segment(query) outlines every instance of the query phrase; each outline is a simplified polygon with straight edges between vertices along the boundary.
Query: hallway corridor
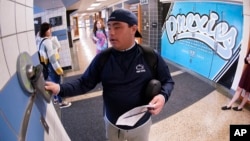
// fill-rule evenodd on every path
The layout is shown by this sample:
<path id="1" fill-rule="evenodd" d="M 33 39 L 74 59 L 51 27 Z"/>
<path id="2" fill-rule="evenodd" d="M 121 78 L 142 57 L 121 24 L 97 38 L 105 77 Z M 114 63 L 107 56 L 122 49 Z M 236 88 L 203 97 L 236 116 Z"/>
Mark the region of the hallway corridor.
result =
<path id="1" fill-rule="evenodd" d="M 163 111 L 158 115 L 152 117 L 153 124 L 150 133 L 150 141 L 229 141 L 230 133 L 230 125 L 243 125 L 250 124 L 250 109 L 248 104 L 243 111 L 233 111 L 235 110 L 222 111 L 221 108 L 223 106 L 230 100 L 231 96 L 227 92 L 194 74 L 188 72 L 167 61 L 172 75 L 176 83 L 175 88 L 170 99 L 165 106 Z M 62 109 L 62 122 L 72 141 L 104 141 L 103 137 L 105 133 L 102 118 L 102 90 L 97 90 L 97 91 L 74 97 L 67 98 L 67 100 L 72 102 L 72 106 L 68 108 Z M 65 71 L 64 77 L 66 78 L 82 74 L 96 54 L 95 46 L 90 37 L 90 29 L 80 28 L 80 39 L 74 42 L 74 46 L 71 50 L 72 60 L 73 61 L 72 70 Z"/>

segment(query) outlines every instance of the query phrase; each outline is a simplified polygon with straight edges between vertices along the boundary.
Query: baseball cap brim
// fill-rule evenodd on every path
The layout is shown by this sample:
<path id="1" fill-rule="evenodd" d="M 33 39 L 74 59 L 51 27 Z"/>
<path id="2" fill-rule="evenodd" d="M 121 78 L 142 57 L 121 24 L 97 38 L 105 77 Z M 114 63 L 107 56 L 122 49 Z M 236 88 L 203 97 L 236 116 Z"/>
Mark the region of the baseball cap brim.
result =
<path id="1" fill-rule="evenodd" d="M 135 34 L 135 37 L 142 38 L 142 36 L 138 30 L 137 30 Z"/>

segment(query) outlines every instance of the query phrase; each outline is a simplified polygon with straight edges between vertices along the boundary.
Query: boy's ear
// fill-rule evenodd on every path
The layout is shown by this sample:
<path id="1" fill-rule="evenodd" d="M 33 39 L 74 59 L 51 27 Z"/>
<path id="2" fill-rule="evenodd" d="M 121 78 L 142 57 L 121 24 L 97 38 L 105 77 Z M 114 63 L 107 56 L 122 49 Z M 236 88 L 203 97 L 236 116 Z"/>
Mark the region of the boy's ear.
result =
<path id="1" fill-rule="evenodd" d="M 134 25 L 131 27 L 134 33 L 136 33 L 137 29 L 137 25 Z"/>

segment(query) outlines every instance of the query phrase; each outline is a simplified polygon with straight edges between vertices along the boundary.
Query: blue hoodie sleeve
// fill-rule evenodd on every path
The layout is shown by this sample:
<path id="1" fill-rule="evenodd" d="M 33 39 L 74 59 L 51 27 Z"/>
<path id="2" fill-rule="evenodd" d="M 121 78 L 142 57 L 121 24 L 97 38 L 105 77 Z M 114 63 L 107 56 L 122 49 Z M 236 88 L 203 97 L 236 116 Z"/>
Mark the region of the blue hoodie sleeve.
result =
<path id="1" fill-rule="evenodd" d="M 89 91 L 93 89 L 100 81 L 100 75 L 101 73 L 99 69 L 97 61 L 100 56 L 101 55 L 97 55 L 93 60 L 81 77 L 77 78 L 76 80 L 72 80 L 72 81 L 66 83 L 60 84 L 60 90 L 59 95 L 63 97 L 70 96 L 74 96 L 84 94 Z"/>
<path id="2" fill-rule="evenodd" d="M 172 78 L 168 67 L 167 64 L 159 54 L 157 54 L 158 61 L 157 70 L 157 74 L 156 78 L 160 81 L 162 86 L 161 89 L 161 94 L 165 97 L 165 101 L 166 103 L 171 95 L 171 93 L 174 87 L 174 83 L 175 84 Z"/>

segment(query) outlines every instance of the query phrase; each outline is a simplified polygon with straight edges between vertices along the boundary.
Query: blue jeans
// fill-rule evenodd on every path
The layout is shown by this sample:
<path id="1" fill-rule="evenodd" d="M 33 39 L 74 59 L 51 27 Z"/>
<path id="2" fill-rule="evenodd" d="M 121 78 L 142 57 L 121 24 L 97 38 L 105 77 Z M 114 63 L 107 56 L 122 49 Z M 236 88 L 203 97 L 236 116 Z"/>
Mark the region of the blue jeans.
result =
<path id="1" fill-rule="evenodd" d="M 55 83 L 60 84 L 61 82 L 61 76 L 56 73 L 53 68 L 51 64 L 50 63 L 48 64 L 48 68 L 49 74 L 47 80 L 50 81 L 51 81 Z M 58 96 L 54 96 L 54 99 L 57 99 L 59 103 L 62 103 L 62 98 L 61 97 L 57 95 Z"/>

